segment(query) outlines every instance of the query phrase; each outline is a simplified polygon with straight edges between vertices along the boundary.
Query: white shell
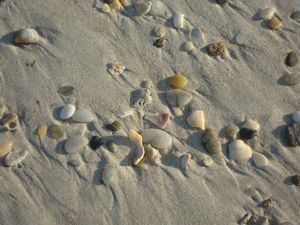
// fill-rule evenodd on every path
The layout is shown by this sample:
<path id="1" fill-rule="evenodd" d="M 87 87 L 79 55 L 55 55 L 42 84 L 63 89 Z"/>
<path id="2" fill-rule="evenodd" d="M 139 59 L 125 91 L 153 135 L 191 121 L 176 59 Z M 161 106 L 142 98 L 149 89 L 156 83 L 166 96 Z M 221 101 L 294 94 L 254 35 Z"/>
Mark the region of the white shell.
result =
<path id="1" fill-rule="evenodd" d="M 251 158 L 252 156 L 252 151 L 250 147 L 241 140 L 233 140 L 229 145 L 229 154 L 231 159 L 236 160 L 242 161 L 243 160 L 247 160 Z"/>
<path id="2" fill-rule="evenodd" d="M 239 131 L 239 127 L 233 124 L 232 124 L 228 126 L 226 130 L 226 133 L 228 137 L 232 139 L 236 139 L 237 134 Z"/>
<path id="3" fill-rule="evenodd" d="M 181 168 L 185 171 L 186 171 L 191 161 L 191 159 L 192 157 L 190 153 L 187 153 L 183 155 L 181 159 Z"/>
<path id="4" fill-rule="evenodd" d="M 5 158 L 4 162 L 6 166 L 15 166 L 22 162 L 26 157 L 28 154 L 29 153 L 25 150 L 21 150 L 23 151 L 13 151 L 8 154 L 7 155 Z"/>
<path id="5" fill-rule="evenodd" d="M 205 121 L 204 112 L 201 110 L 196 110 L 198 111 L 194 111 L 187 119 L 187 123 L 192 127 L 196 128 L 200 128 L 201 130 L 205 130 Z"/>
<path id="6" fill-rule="evenodd" d="M 155 35 L 158 37 L 164 37 L 166 35 L 166 31 L 165 27 L 161 26 L 158 27 L 153 30 Z"/>
<path id="7" fill-rule="evenodd" d="M 202 162 L 205 167 L 210 167 L 213 163 L 214 162 L 212 158 L 211 157 L 207 157 L 203 159 Z"/>
<path id="8" fill-rule="evenodd" d="M 172 142 L 172 138 L 169 134 L 162 130 L 158 129 L 154 129 L 150 128 L 152 129 L 145 129 L 142 133 L 143 141 L 145 144 L 149 144 L 155 148 L 162 149 L 167 149 L 171 146 Z"/>
<path id="9" fill-rule="evenodd" d="M 128 136 L 131 141 L 136 145 L 135 153 L 135 158 L 133 159 L 133 163 L 134 165 L 138 165 L 143 159 L 145 155 L 145 151 L 142 143 L 143 139 L 141 135 L 132 129 L 130 129 L 128 133 Z"/>
<path id="10" fill-rule="evenodd" d="M 69 105 L 65 105 L 61 110 L 60 113 L 60 117 L 63 121 L 64 120 L 68 119 L 72 117 L 76 109 L 77 108 L 73 105 L 71 104 L 67 104 Z"/>
<path id="11" fill-rule="evenodd" d="M 267 158 L 262 154 L 257 152 L 254 152 L 252 157 L 253 161 L 258 168 L 264 168 L 262 167 L 268 166 L 269 162 Z"/>
<path id="12" fill-rule="evenodd" d="M 183 46 L 184 51 L 190 52 L 191 51 L 195 48 L 193 43 L 190 41 L 188 41 L 184 43 Z"/>
<path id="13" fill-rule="evenodd" d="M 260 127 L 259 123 L 251 119 L 248 119 L 243 123 L 242 128 L 245 128 L 253 130 L 258 131 Z"/>
<path id="14" fill-rule="evenodd" d="M 105 3 L 105 5 L 104 3 L 101 9 L 102 12 L 105 13 L 109 13 L 111 10 L 108 4 Z"/>
<path id="15" fill-rule="evenodd" d="M 115 182 L 116 177 L 115 174 L 115 168 L 111 166 L 107 166 L 103 169 L 102 174 L 102 181 L 104 184 L 109 186 L 114 184 Z"/>
<path id="16" fill-rule="evenodd" d="M 258 16 L 262 19 L 269 19 L 273 16 L 276 11 L 277 10 L 273 7 L 269 7 L 271 8 L 266 8 L 259 11 Z"/>
<path id="17" fill-rule="evenodd" d="M 300 111 L 296 112 L 292 115 L 292 117 L 293 121 L 296 122 L 300 123 Z"/>
<path id="18" fill-rule="evenodd" d="M 168 103 L 172 106 L 175 107 L 181 107 L 187 104 L 191 101 L 192 97 L 193 96 L 189 93 L 184 91 L 185 90 L 177 89 L 171 89 L 173 90 L 169 90 L 166 94 Z"/>
<path id="19" fill-rule="evenodd" d="M 71 136 L 66 142 L 64 146 L 66 152 L 71 154 L 76 153 L 88 144 L 88 139 L 86 137 L 80 136 Z"/>
<path id="20" fill-rule="evenodd" d="M 80 109 L 76 111 L 75 112 L 72 117 L 73 120 L 77 122 L 80 122 L 85 123 L 90 122 L 94 120 L 94 114 L 88 110 L 86 109 Z"/>
<path id="21" fill-rule="evenodd" d="M 29 28 L 25 28 L 27 29 L 22 29 L 18 31 L 15 33 L 15 37 L 14 41 L 17 43 L 24 44 L 32 44 L 37 43 L 40 39 L 40 37 L 38 33 L 35 29 Z"/>
<path id="22" fill-rule="evenodd" d="M 150 1 L 140 0 L 138 1 L 134 4 L 134 8 L 138 16 L 143 16 L 147 14 L 147 12 L 148 14 L 151 8 L 152 4 L 152 2 Z"/>
<path id="23" fill-rule="evenodd" d="M 180 13 L 179 13 L 173 16 L 173 24 L 174 28 L 181 29 L 184 27 L 184 14 Z"/>
<path id="24" fill-rule="evenodd" d="M 167 17 L 168 15 L 168 9 L 164 4 L 164 3 L 159 0 L 152 0 L 151 3 L 152 1 L 152 6 L 150 12 L 150 14 L 154 16 Z"/>

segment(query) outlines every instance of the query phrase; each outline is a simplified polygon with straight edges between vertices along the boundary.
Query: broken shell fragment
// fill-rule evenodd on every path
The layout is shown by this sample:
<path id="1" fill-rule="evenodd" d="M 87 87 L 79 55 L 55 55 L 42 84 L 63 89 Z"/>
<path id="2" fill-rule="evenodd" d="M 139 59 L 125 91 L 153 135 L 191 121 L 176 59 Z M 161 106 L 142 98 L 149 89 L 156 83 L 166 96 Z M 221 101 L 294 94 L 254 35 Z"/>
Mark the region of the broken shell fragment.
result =
<path id="1" fill-rule="evenodd" d="M 199 110 L 195 111 L 187 118 L 187 122 L 190 126 L 194 128 L 198 128 L 202 130 L 205 130 L 205 123 L 204 112 L 202 110 Z"/>
<path id="2" fill-rule="evenodd" d="M 122 4 L 118 1 L 120 0 L 115 0 L 113 1 L 109 4 L 110 8 L 116 10 L 120 10 L 122 8 Z"/>
<path id="3" fill-rule="evenodd" d="M 186 171 L 191 161 L 192 157 L 190 153 L 187 153 L 183 155 L 181 159 L 181 168 L 184 170 L 182 171 Z"/>
<path id="4" fill-rule="evenodd" d="M 145 155 L 145 151 L 142 143 L 143 141 L 143 140 L 142 136 L 135 131 L 131 129 L 130 129 L 128 133 L 128 136 L 131 141 L 135 144 L 136 148 L 136 152 L 135 157 L 133 161 L 134 166 L 135 165 L 138 165 L 143 159 Z"/>
<path id="5" fill-rule="evenodd" d="M 170 118 L 170 114 L 168 113 L 163 113 L 159 116 L 161 117 L 160 120 L 157 125 L 160 129 L 165 129 L 165 127 L 166 127 L 168 123 Z"/>
<path id="6" fill-rule="evenodd" d="M 153 32 L 157 37 L 161 38 L 165 36 L 166 34 L 166 29 L 162 26 L 158 26 L 160 27 L 154 28 Z"/>
<path id="7" fill-rule="evenodd" d="M 214 162 L 212 158 L 212 157 L 209 156 L 209 157 L 204 158 L 202 161 L 203 165 L 206 167 L 210 167 L 213 163 Z"/>
<path id="8" fill-rule="evenodd" d="M 33 44 L 37 43 L 40 39 L 40 37 L 38 33 L 35 29 L 29 28 L 25 28 L 27 29 L 22 29 L 16 32 L 15 35 L 14 40 L 16 43 L 23 44 Z"/>
<path id="9" fill-rule="evenodd" d="M 26 150 L 21 150 L 23 151 L 13 151 L 7 154 L 4 161 L 5 165 L 10 167 L 11 166 L 17 166 L 19 164 L 27 157 L 28 153 Z"/>
<path id="10" fill-rule="evenodd" d="M 43 125 L 39 127 L 37 131 L 39 137 L 42 138 L 45 136 L 46 136 L 48 127 L 45 125 Z"/>
<path id="11" fill-rule="evenodd" d="M 173 24 L 174 28 L 181 29 L 184 27 L 184 14 L 180 13 L 179 13 L 173 16 Z"/>
<path id="12" fill-rule="evenodd" d="M 231 125 L 229 125 L 226 130 L 226 132 L 227 136 L 231 139 L 236 139 L 236 137 L 239 131 L 239 127 L 233 124 Z"/>
<path id="13" fill-rule="evenodd" d="M 184 75 L 180 74 L 177 74 L 173 76 L 168 78 L 167 81 L 170 86 L 177 89 L 184 89 L 186 86 L 188 82 L 188 80 Z"/>
<path id="14" fill-rule="evenodd" d="M 242 128 L 246 128 L 251 130 L 258 131 L 260 129 L 260 125 L 257 121 L 250 119 L 248 119 L 243 123 Z"/>
<path id="15" fill-rule="evenodd" d="M 151 10 L 152 2 L 150 1 L 142 0 L 138 0 L 138 1 L 134 3 L 134 8 L 138 16 L 143 16 L 147 14 Z"/>
<path id="16" fill-rule="evenodd" d="M 112 75 L 122 75 L 126 68 L 126 67 L 121 64 L 117 62 L 116 63 L 112 63 L 108 64 L 108 72 Z"/>
<path id="17" fill-rule="evenodd" d="M 154 46 L 158 48 L 162 48 L 163 47 L 165 42 L 165 38 L 163 37 L 156 39 L 153 44 Z"/>
<path id="18" fill-rule="evenodd" d="M 104 4 L 103 5 L 101 9 L 102 12 L 105 13 L 109 13 L 111 11 L 110 6 L 106 3 Z"/>
<path id="19" fill-rule="evenodd" d="M 1 121 L 1 125 L 5 128 L 10 131 L 16 130 L 18 126 L 18 117 L 16 113 L 8 113 L 4 115 Z"/>

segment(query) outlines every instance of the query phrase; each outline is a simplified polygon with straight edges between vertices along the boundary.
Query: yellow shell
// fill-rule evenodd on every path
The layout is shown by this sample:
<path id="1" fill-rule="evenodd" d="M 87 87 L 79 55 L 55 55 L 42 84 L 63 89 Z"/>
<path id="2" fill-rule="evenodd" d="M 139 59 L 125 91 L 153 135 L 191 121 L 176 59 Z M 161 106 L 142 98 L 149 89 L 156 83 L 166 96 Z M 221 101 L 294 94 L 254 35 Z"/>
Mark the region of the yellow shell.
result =
<path id="1" fill-rule="evenodd" d="M 136 155 L 133 161 L 134 166 L 135 165 L 138 165 L 143 159 L 145 155 L 145 151 L 143 146 L 142 143 L 142 136 L 135 131 L 131 129 L 130 129 L 128 133 L 128 136 L 131 141 L 136 145 L 136 151 L 137 149 Z"/>
<path id="2" fill-rule="evenodd" d="M 272 30 L 278 30 L 281 26 L 282 28 L 283 23 L 281 19 L 279 19 L 275 14 L 269 21 L 269 29 Z"/>
<path id="3" fill-rule="evenodd" d="M 10 152 L 11 152 L 13 143 L 9 141 L 7 141 L 5 142 L 0 144 L 0 157 L 2 157 L 6 155 Z"/>
<path id="4" fill-rule="evenodd" d="M 46 136 L 47 132 L 47 128 L 49 128 L 45 125 L 43 125 L 39 127 L 37 131 L 38 131 L 38 134 L 40 138 L 44 138 L 42 137 Z"/>
<path id="5" fill-rule="evenodd" d="M 174 88 L 184 89 L 186 86 L 188 82 L 188 80 L 184 75 L 180 74 L 177 74 L 169 78 L 168 79 L 167 81 L 170 86 Z"/>
<path id="6" fill-rule="evenodd" d="M 105 5 L 104 3 L 101 9 L 102 12 L 104 13 L 108 13 L 112 10 L 110 10 L 110 6 L 109 5 L 105 3 Z"/>
<path id="7" fill-rule="evenodd" d="M 109 4 L 109 5 L 111 9 L 120 10 L 122 6 L 122 5 L 119 0 L 114 0 L 113 2 Z"/>

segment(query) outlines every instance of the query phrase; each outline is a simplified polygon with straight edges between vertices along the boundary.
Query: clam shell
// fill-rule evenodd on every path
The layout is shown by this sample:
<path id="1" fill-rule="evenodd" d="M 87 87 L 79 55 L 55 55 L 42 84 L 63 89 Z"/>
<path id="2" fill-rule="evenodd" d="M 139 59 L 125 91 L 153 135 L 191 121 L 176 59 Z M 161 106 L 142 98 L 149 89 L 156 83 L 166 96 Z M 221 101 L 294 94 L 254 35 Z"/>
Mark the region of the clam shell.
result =
<path id="1" fill-rule="evenodd" d="M 250 147 L 241 140 L 233 140 L 229 145 L 229 154 L 231 159 L 236 160 L 242 161 L 243 160 L 247 160 L 251 158 L 252 156 L 252 151 Z"/>
<path id="2" fill-rule="evenodd" d="M 173 24 L 174 28 L 181 29 L 184 27 L 184 14 L 180 13 L 177 13 L 177 14 L 173 16 Z"/>
<path id="3" fill-rule="evenodd" d="M 138 16 L 143 16 L 147 14 L 147 12 L 148 14 L 151 8 L 152 4 L 152 2 L 150 1 L 140 0 L 135 3 L 134 4 L 134 8 Z"/>
<path id="4" fill-rule="evenodd" d="M 6 155 L 12 151 L 12 149 L 13 143 L 10 141 L 4 139 L 3 142 L 1 139 L 0 150 L 0 158 Z"/>
<path id="5" fill-rule="evenodd" d="M 21 150 L 23 151 L 13 151 L 7 154 L 5 158 L 4 162 L 6 166 L 15 166 L 22 162 L 27 156 L 28 154 L 29 153 L 25 150 Z"/>
<path id="6" fill-rule="evenodd" d="M 252 156 L 253 161 L 258 168 L 262 168 L 268 166 L 269 162 L 267 158 L 262 154 L 257 152 L 254 152 Z"/>
<path id="7" fill-rule="evenodd" d="M 72 117 L 76 109 L 77 108 L 73 105 L 71 104 L 67 104 L 69 105 L 66 105 L 61 109 L 60 114 L 61 115 L 59 115 L 62 120 L 64 120 L 68 119 Z"/>
<path id="8" fill-rule="evenodd" d="M 182 171 L 186 171 L 191 161 L 192 157 L 190 153 L 187 153 L 183 155 L 181 159 L 181 168 L 184 170 Z"/>
<path id="9" fill-rule="evenodd" d="M 260 128 L 260 124 L 254 120 L 250 119 L 248 119 L 243 123 L 242 128 L 246 128 L 251 130 L 258 131 Z"/>
<path id="10" fill-rule="evenodd" d="M 258 14 L 258 16 L 262 19 L 269 19 L 275 14 L 276 10 L 274 7 L 268 7 L 270 8 L 265 8 L 260 10 Z"/>
<path id="11" fill-rule="evenodd" d="M 43 125 L 39 127 L 37 132 L 40 138 L 42 138 L 46 136 L 48 128 L 46 125 Z"/>
<path id="12" fill-rule="evenodd" d="M 192 96 L 191 94 L 180 89 L 175 89 L 167 91 L 166 96 L 167 96 L 167 100 L 170 105 L 174 107 L 182 107 L 190 102 L 192 98 Z"/>
<path id="13" fill-rule="evenodd" d="M 143 159 L 145 155 L 145 151 L 142 142 L 142 136 L 135 131 L 131 129 L 130 129 L 128 133 L 128 136 L 131 141 L 136 145 L 136 152 L 135 157 L 133 161 L 134 166 L 135 165 L 138 165 Z"/>
<path id="14" fill-rule="evenodd" d="M 85 123 L 90 122 L 94 120 L 94 114 L 88 110 L 86 109 L 78 109 L 80 110 L 76 110 L 72 117 L 73 120 L 77 122 Z"/>
<path id="15" fill-rule="evenodd" d="M 188 41 L 184 43 L 183 46 L 184 51 L 188 52 L 192 51 L 195 47 L 193 43 L 190 41 Z"/>
<path id="16" fill-rule="evenodd" d="M 205 130 L 205 121 L 204 112 L 201 110 L 196 110 L 198 111 L 194 111 L 187 119 L 187 123 L 192 127 L 202 129 L 200 130 Z"/>
<path id="17" fill-rule="evenodd" d="M 282 27 L 283 24 L 281 19 L 279 19 L 275 14 L 269 21 L 269 29 L 272 30 L 277 30 L 281 27 Z"/>
<path id="18" fill-rule="evenodd" d="M 297 74 L 286 74 L 283 78 L 284 81 L 287 85 L 292 86 L 300 84 L 300 76 Z"/>
<path id="19" fill-rule="evenodd" d="M 292 115 L 292 117 L 293 121 L 296 122 L 300 123 L 300 111 L 296 112 Z"/>
<path id="20" fill-rule="evenodd" d="M 213 163 L 214 162 L 212 158 L 213 157 L 207 157 L 203 159 L 202 162 L 205 167 L 210 167 Z"/>
<path id="21" fill-rule="evenodd" d="M 60 139 L 64 137 L 65 133 L 64 128 L 63 130 L 62 126 L 58 125 L 53 125 L 49 127 L 49 134 L 50 138 L 55 139 Z"/>
<path id="22" fill-rule="evenodd" d="M 64 147 L 66 152 L 71 154 L 76 153 L 87 145 L 89 142 L 87 138 L 82 136 L 72 136 L 66 141 Z"/>
<path id="23" fill-rule="evenodd" d="M 186 86 L 188 82 L 188 80 L 184 75 L 180 74 L 177 74 L 173 76 L 168 78 L 167 81 L 170 86 L 174 88 L 180 89 L 184 89 Z"/>
<path id="24" fill-rule="evenodd" d="M 17 43 L 24 44 L 33 44 L 37 43 L 40 39 L 40 37 L 38 33 L 35 29 L 29 28 L 25 28 L 27 29 L 22 29 L 16 32 L 15 35 L 14 41 Z"/>
<path id="25" fill-rule="evenodd" d="M 102 172 L 102 181 L 105 185 L 110 186 L 114 184 L 116 180 L 115 169 L 113 166 L 108 166 L 104 167 L 104 168 Z"/>
<path id="26" fill-rule="evenodd" d="M 155 148 L 160 149 L 168 149 L 172 144 L 172 138 L 169 134 L 162 130 L 158 129 L 154 129 L 150 128 L 152 129 L 145 129 L 142 133 L 143 143 L 148 144 L 149 144 Z"/>

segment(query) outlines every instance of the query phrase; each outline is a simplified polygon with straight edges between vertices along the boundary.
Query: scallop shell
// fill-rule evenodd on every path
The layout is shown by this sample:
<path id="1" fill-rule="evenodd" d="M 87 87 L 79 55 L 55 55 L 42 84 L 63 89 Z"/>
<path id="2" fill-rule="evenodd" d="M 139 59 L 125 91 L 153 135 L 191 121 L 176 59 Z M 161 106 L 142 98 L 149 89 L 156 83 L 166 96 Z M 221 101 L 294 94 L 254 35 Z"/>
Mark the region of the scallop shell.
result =
<path id="1" fill-rule="evenodd" d="M 274 7 L 268 7 L 270 8 L 265 8 L 259 11 L 258 16 L 262 19 L 269 19 L 275 14 L 276 10 Z"/>
<path id="2" fill-rule="evenodd" d="M 77 108 L 73 105 L 71 104 L 67 104 L 69 105 L 65 105 L 61 110 L 60 113 L 60 117 L 63 121 L 64 120 L 68 119 L 72 117 L 76 109 Z"/>
<path id="3" fill-rule="evenodd" d="M 152 2 L 151 1 L 139 0 L 138 1 L 134 3 L 134 8 L 138 16 L 143 16 L 147 14 L 147 12 L 148 14 L 151 8 L 152 4 Z"/>
<path id="4" fill-rule="evenodd" d="M 33 44 L 37 43 L 40 39 L 40 37 L 38 33 L 35 29 L 29 28 L 25 28 L 27 29 L 22 29 L 16 32 L 15 35 L 14 41 L 17 43 L 24 44 Z"/>
<path id="5" fill-rule="evenodd" d="M 186 171 L 191 161 L 192 157 L 190 153 L 187 153 L 183 155 L 181 159 L 181 168 L 184 170 L 182 171 Z"/>
<path id="6" fill-rule="evenodd" d="M 131 129 L 130 129 L 128 133 L 128 136 L 131 141 L 136 145 L 136 155 L 134 161 L 133 159 L 133 164 L 136 165 L 138 165 L 143 159 L 145 155 L 145 151 L 142 143 L 143 139 L 142 136 L 135 131 Z"/>
<path id="7" fill-rule="evenodd" d="M 104 13 L 109 13 L 111 10 L 109 5 L 105 3 L 106 4 L 103 4 L 102 8 L 101 6 L 101 11 Z"/>
<path id="8" fill-rule="evenodd" d="M 196 110 L 198 111 L 194 111 L 187 119 L 187 123 L 192 127 L 202 129 L 200 130 L 205 130 L 205 121 L 204 112 L 201 110 Z"/>
<path id="9" fill-rule="evenodd" d="M 12 149 L 13 143 L 10 141 L 4 139 L 3 142 L 1 139 L 0 150 L 0 158 L 6 155 L 12 151 Z"/>
<path id="10" fill-rule="evenodd" d="M 269 162 L 267 158 L 262 154 L 257 152 L 254 152 L 252 156 L 253 161 L 258 168 L 262 168 L 268 166 Z"/>
<path id="11" fill-rule="evenodd" d="M 214 162 L 212 158 L 213 157 L 207 157 L 203 159 L 202 162 L 205 167 L 210 167 L 213 163 Z"/>
<path id="12" fill-rule="evenodd" d="M 292 117 L 293 121 L 296 122 L 300 123 L 300 111 L 296 112 L 292 115 Z"/>
<path id="13" fill-rule="evenodd" d="M 243 123 L 242 128 L 246 128 L 251 130 L 258 131 L 260 129 L 260 125 L 257 121 L 250 119 L 248 119 Z"/>
<path id="14" fill-rule="evenodd" d="M 174 90 L 169 90 L 166 94 L 168 103 L 173 107 L 182 107 L 186 105 L 191 101 L 192 97 L 192 95 L 191 94 L 180 89 L 172 89 Z"/>
<path id="15" fill-rule="evenodd" d="M 207 47 L 207 51 L 209 56 L 217 57 L 218 56 L 222 58 L 223 60 L 228 54 L 228 50 L 225 44 L 226 43 L 220 42 L 218 43 L 209 44 Z"/>
<path id="16" fill-rule="evenodd" d="M 184 27 L 184 14 L 180 13 L 179 13 L 173 16 L 173 24 L 174 28 L 181 29 Z"/>
<path id="17" fill-rule="evenodd" d="M 152 129 L 145 129 L 142 133 L 143 143 L 148 144 L 149 144 L 155 148 L 160 149 L 168 149 L 172 144 L 172 138 L 169 134 L 164 131 L 159 129 L 155 129 L 151 128 Z"/>
<path id="18" fill-rule="evenodd" d="M 269 29 L 272 30 L 278 30 L 281 26 L 282 28 L 283 23 L 281 19 L 275 15 L 269 20 Z"/>
<path id="19" fill-rule="evenodd" d="M 186 86 L 188 82 L 188 80 L 184 75 L 180 74 L 177 74 L 173 76 L 168 78 L 167 81 L 170 86 L 177 89 L 184 89 Z"/>
<path id="20" fill-rule="evenodd" d="M 88 110 L 86 109 L 78 109 L 80 110 L 76 110 L 72 117 L 73 120 L 77 122 L 86 123 L 90 122 L 94 120 L 94 114 Z"/>
<path id="21" fill-rule="evenodd" d="M 231 142 L 230 141 L 229 148 L 229 154 L 231 159 L 236 160 L 242 161 L 243 160 L 247 160 L 251 158 L 252 156 L 252 151 L 250 147 L 241 140 L 235 140 Z"/>
<path id="22" fill-rule="evenodd" d="M 72 136 L 66 141 L 64 147 L 66 152 L 71 154 L 76 153 L 87 145 L 88 145 L 89 142 L 87 138 L 82 136 Z"/>
<path id="23" fill-rule="evenodd" d="M 42 138 L 46 136 L 48 128 L 46 125 L 43 125 L 39 127 L 37 131 L 38 134 L 40 138 Z"/>
<path id="24" fill-rule="evenodd" d="M 28 153 L 26 150 L 21 150 L 23 151 L 13 151 L 7 154 L 5 158 L 4 162 L 6 166 L 17 166 L 19 164 L 27 157 Z"/>

